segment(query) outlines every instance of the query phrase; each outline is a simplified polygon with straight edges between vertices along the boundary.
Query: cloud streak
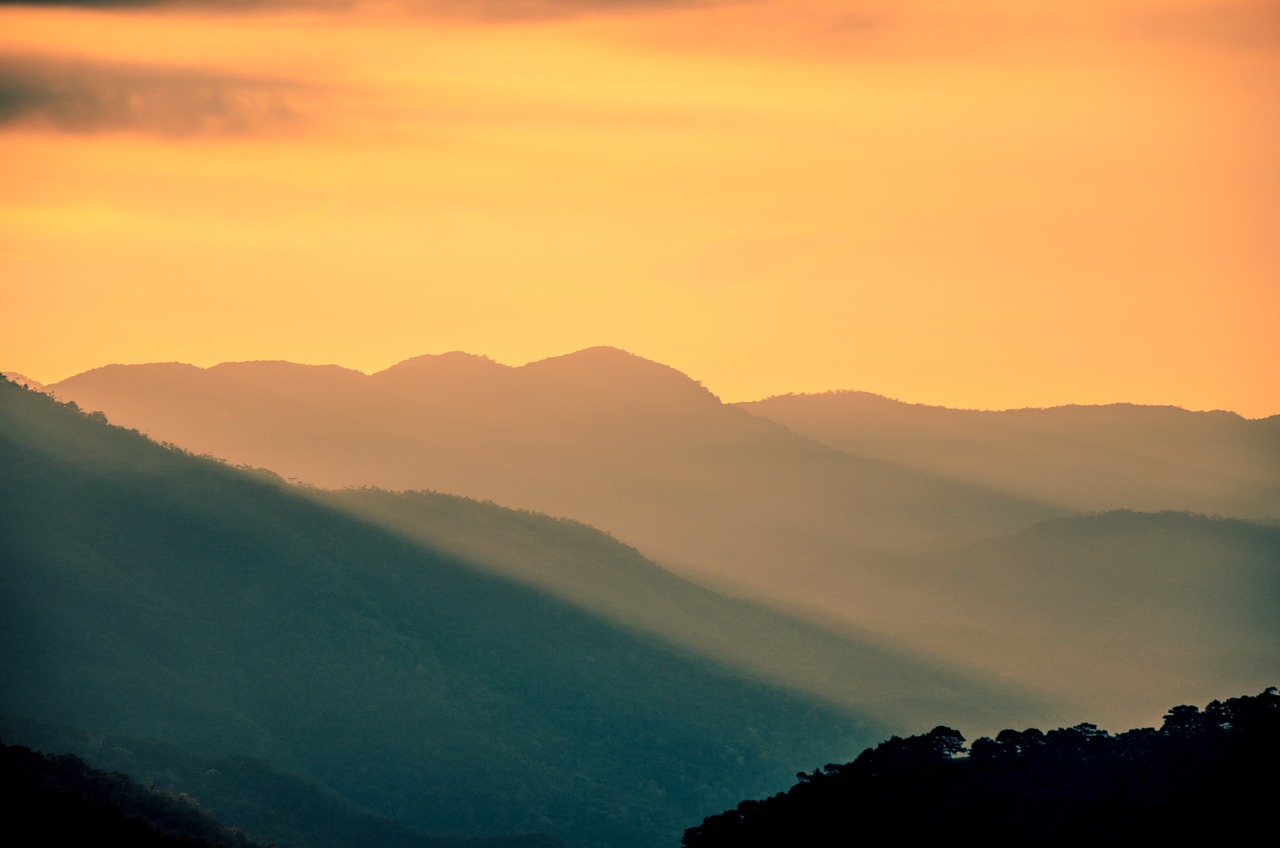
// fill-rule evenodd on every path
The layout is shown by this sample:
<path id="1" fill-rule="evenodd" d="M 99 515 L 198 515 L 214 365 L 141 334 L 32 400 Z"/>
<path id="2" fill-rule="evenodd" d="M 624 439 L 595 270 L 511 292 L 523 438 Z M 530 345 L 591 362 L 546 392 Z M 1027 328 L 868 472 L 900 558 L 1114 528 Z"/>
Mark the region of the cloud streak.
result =
<path id="1" fill-rule="evenodd" d="M 0 129 L 39 127 L 77 134 L 123 131 L 174 138 L 205 136 L 237 136 L 270 134 L 298 129 L 306 122 L 319 92 L 315 86 L 284 80 L 237 76 L 196 68 L 149 66 L 65 58 L 0 57 Z"/>
<path id="2" fill-rule="evenodd" d="M 77 8 L 109 11 L 169 7 L 232 13 L 274 10 L 305 9 L 324 11 L 341 11 L 368 5 L 384 9 L 396 9 L 425 17 L 445 17 L 499 21 L 544 20 L 595 14 L 633 13 L 650 10 L 750 4 L 756 0 L 370 0 L 237 0 L 0 0 L 0 7 L 59 8 Z"/>

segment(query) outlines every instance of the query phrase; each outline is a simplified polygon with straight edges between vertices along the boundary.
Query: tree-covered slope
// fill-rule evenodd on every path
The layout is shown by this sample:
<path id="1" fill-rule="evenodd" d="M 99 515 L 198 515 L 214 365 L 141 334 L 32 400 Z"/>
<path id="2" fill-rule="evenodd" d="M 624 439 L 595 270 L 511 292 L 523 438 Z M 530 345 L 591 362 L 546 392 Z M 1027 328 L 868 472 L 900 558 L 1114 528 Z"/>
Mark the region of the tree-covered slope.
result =
<path id="1" fill-rule="evenodd" d="M 848 763 L 799 774 L 800 782 L 786 792 L 761 801 L 747 801 L 686 831 L 684 848 L 772 848 L 832 841 L 907 844 L 962 841 L 995 846 L 1053 845 L 1218 844 L 1263 838 L 1274 828 L 1275 764 L 1280 755 L 1280 697 L 1273 686 L 1259 695 L 1212 702 L 1204 710 L 1184 705 L 1169 710 L 1160 729 L 1143 728 L 1113 736 L 1089 723 L 1046 732 L 1004 730 L 994 738 L 980 738 L 965 752 L 962 735 L 946 727 L 905 739 L 895 737 Z"/>
<path id="2" fill-rule="evenodd" d="M 126 845 L 145 848 L 265 848 L 233 829 L 219 822 L 185 796 L 168 794 L 136 783 L 124 775 L 90 768 L 84 761 L 72 755 L 51 756 L 24 747 L 0 744 L 0 796 L 3 800 L 7 844 L 16 846 L 100 844 Z"/>
<path id="3" fill-rule="evenodd" d="M 476 834 L 547 830 L 577 845 L 650 845 L 673 840 L 687 818 L 777 785 L 818 750 L 853 749 L 868 733 L 856 717 L 742 678 L 586 614 L 569 604 L 419 545 L 221 464 L 168 449 L 0 381 L 0 503 L 4 589 L 0 621 L 0 712 L 56 721 L 85 731 L 149 737 L 207 754 L 245 753 L 309 776 L 350 801 L 426 831 Z"/>
<path id="4" fill-rule="evenodd" d="M 201 755 L 151 739 L 78 732 L 45 721 L 0 721 L 0 733 L 5 740 L 21 740 L 26 747 L 69 752 L 81 771 L 89 764 L 116 775 L 109 783 L 125 782 L 123 774 L 145 787 L 148 793 L 181 800 L 185 809 L 194 809 L 225 822 L 234 822 L 236 830 L 249 839 L 280 848 L 351 848 L 376 845 L 380 848 L 564 848 L 564 843 L 549 834 L 524 834 L 477 837 L 428 835 L 372 813 L 356 808 L 339 796 L 295 774 L 285 773 L 260 759 L 239 755 Z M 102 797 L 100 792 L 66 787 L 79 803 Z"/>
<path id="5" fill-rule="evenodd" d="M 885 727 L 902 730 L 947 719 L 973 732 L 990 732 L 1012 721 L 1060 721 L 1056 705 L 995 677 L 965 673 L 963 662 L 936 663 L 848 627 L 826 626 L 766 604 L 723 596 L 656 566 L 638 551 L 593 528 L 573 521 L 433 492 L 393 492 L 364 488 L 335 491 L 307 490 L 310 495 L 436 549 L 456 554 L 479 566 L 547 591 L 619 624 L 690 649 L 766 681 L 782 683 L 858 711 Z"/>

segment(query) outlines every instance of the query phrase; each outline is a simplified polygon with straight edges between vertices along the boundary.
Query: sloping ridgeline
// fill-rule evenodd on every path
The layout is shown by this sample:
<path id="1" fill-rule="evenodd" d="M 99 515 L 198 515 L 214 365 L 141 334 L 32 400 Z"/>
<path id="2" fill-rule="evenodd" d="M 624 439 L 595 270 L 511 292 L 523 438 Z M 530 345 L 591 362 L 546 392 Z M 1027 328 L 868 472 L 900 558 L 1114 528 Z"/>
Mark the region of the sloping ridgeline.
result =
<path id="1" fill-rule="evenodd" d="M 86 760 L 72 754 L 45 755 L 17 746 L 0 746 L 6 755 L 3 794 L 9 804 L 8 823 L 17 831 L 24 822 L 36 837 L 55 844 L 101 842 L 113 830 L 130 846 L 143 844 L 143 823 L 178 838 L 196 837 L 226 848 L 242 848 L 258 834 L 270 834 L 270 844 L 278 848 L 352 848 L 357 845 L 384 848 L 564 848 L 563 842 L 548 834 L 525 834 L 479 837 L 427 835 L 377 815 L 355 809 L 343 799 L 295 775 L 284 774 L 261 761 L 239 755 L 203 756 L 152 740 L 96 734 L 86 735 L 38 722 L 21 729 L 24 736 L 38 738 L 50 750 L 74 750 L 111 772 L 88 768 Z M 233 831 L 211 817 L 207 810 L 217 810 L 221 818 L 238 823 Z M 0 726 L 6 734 L 16 729 Z"/>
<path id="2" fill-rule="evenodd" d="M 820 752 L 858 749 L 875 733 L 852 714 L 736 677 L 722 668 L 614 627 L 550 597 L 416 544 L 215 462 L 168 449 L 9 383 L 0 381 L 0 489 L 2 592 L 0 612 L 0 715 L 12 722 L 35 717 L 84 732 L 145 737 L 207 755 L 245 754 L 312 779 L 350 802 L 428 832 L 472 834 L 545 831 L 578 846 L 674 845 L 684 824 L 745 796 L 772 791 Z"/>
<path id="3" fill-rule="evenodd" d="M 875 844 L 953 842 L 960 836 L 993 846 L 1178 845 L 1251 842 L 1274 828 L 1275 765 L 1280 756 L 1280 695 L 1273 686 L 1261 694 L 1211 702 L 1203 711 L 1193 706 L 1172 707 L 1159 730 L 1144 727 L 1114 736 L 1089 723 L 1055 730 L 1001 731 L 995 739 L 979 738 L 966 753 L 963 736 L 946 726 L 906 739 L 895 737 L 844 765 L 829 765 L 805 775 L 789 791 L 761 801 L 747 801 L 686 831 L 684 848 L 769 848 L 820 843 L 839 833 Z"/>
<path id="4" fill-rule="evenodd" d="M 50 756 L 19 746 L 0 745 L 0 786 L 6 805 L 5 822 L 10 833 L 23 833 L 35 844 L 125 844 L 138 848 L 211 848 L 216 845 L 231 848 L 266 848 L 218 822 L 186 798 L 167 794 L 138 784 L 121 774 L 91 769 L 83 760 L 71 755 Z"/>

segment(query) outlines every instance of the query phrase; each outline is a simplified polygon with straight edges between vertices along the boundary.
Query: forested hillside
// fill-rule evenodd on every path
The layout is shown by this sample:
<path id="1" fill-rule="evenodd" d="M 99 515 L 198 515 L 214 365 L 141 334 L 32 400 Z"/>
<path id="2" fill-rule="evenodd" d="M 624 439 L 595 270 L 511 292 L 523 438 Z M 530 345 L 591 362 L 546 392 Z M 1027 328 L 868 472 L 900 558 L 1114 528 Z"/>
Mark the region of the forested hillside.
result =
<path id="1" fill-rule="evenodd" d="M 546 830 L 575 845 L 641 846 L 676 840 L 684 821 L 745 794 L 775 787 L 818 750 L 854 750 L 876 731 L 856 715 L 758 683 L 596 618 L 560 600 L 397 536 L 232 468 L 161 446 L 6 382 L 0 382 L 0 511 L 4 518 L 0 636 L 0 713 L 18 719 L 40 718 L 85 732 L 146 737 L 207 755 L 246 754 L 308 777 L 350 802 L 424 831 L 475 834 Z"/>

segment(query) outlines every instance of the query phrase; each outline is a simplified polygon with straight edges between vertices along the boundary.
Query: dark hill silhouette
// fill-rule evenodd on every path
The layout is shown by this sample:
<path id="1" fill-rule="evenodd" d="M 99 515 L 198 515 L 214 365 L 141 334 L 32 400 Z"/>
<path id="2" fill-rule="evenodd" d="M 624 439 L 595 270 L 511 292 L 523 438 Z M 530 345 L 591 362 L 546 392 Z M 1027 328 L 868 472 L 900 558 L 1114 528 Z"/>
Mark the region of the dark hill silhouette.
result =
<path id="1" fill-rule="evenodd" d="M 266 848 L 213 818 L 185 797 L 169 795 L 140 785 L 120 774 L 93 769 L 74 755 L 50 756 L 24 747 L 0 744 L 0 787 L 5 803 L 5 824 L 12 844 L 27 845 L 121 844 L 146 848 Z"/>
<path id="2" fill-rule="evenodd" d="M 820 749 L 850 749 L 873 727 L 856 714 L 755 682 L 442 552 L 429 550 L 253 475 L 159 445 L 47 398 L 0 381 L 0 499 L 4 544 L 0 548 L 0 715 L 60 723 L 84 733 L 142 736 L 208 756 L 241 754 L 305 776 L 352 803 L 425 831 L 485 835 L 546 830 L 575 845 L 645 846 L 674 841 L 684 821 L 746 794 L 767 791 Z"/>
<path id="3" fill-rule="evenodd" d="M 38 392 L 47 393 L 49 390 L 46 386 L 21 374 L 16 372 L 5 371 L 0 373 L 3 378 L 11 382 Z"/>
<path id="4" fill-rule="evenodd" d="M 1271 830 L 1274 822 L 1275 764 L 1280 754 L 1280 697 L 1273 686 L 1260 695 L 1211 702 L 1203 711 L 1191 706 L 1173 707 L 1158 730 L 1145 727 L 1114 736 L 1089 723 L 1055 730 L 1002 731 L 995 739 L 979 738 L 966 753 L 963 736 L 944 726 L 908 739 L 893 738 L 844 765 L 828 765 L 807 775 L 788 791 L 762 801 L 747 801 L 686 831 L 684 848 L 760 848 L 821 843 L 848 831 L 873 844 L 951 842 L 960 834 L 986 846 L 1048 846 L 1163 844 L 1177 845 L 1252 842 Z"/>
<path id="5" fill-rule="evenodd" d="M 1191 412 L 1177 408 L 1122 404 L 991 411 L 960 410 L 904 403 L 862 392 L 834 392 L 825 394 L 780 396 L 736 406 L 835 448 L 944 475 L 950 478 L 1080 510 L 1093 511 L 1125 508 L 1146 511 L 1179 510 L 1274 522 L 1280 521 L 1280 416 L 1251 421 L 1229 412 Z"/>
<path id="6" fill-rule="evenodd" d="M 793 574 L 853 568 L 868 552 L 914 550 L 1014 531 L 1061 511 L 879 460 L 850 456 L 727 405 L 682 373 L 613 348 L 594 348 L 514 368 L 459 354 L 414 359 L 369 377 L 317 367 L 306 378 L 282 377 L 276 364 L 248 363 L 174 372 L 167 366 L 112 366 L 79 375 L 54 386 L 59 397 L 105 413 L 113 423 L 144 430 L 154 438 L 326 487 L 373 485 L 389 489 L 430 489 L 573 518 L 608 531 L 676 571 L 783 601 L 795 597 Z"/>
<path id="7" fill-rule="evenodd" d="M 481 838 L 428 835 L 351 806 L 346 800 L 296 775 L 284 773 L 261 760 L 240 755 L 203 756 L 146 738 L 77 733 L 37 721 L 19 727 L 7 723 L 4 737 L 21 736 L 25 745 L 66 750 L 75 755 L 73 775 L 93 764 L 94 770 L 112 773 L 107 785 L 141 783 L 131 794 L 180 799 L 179 820 L 191 817 L 191 812 L 204 813 L 240 833 L 277 848 L 349 848 L 371 844 L 384 848 L 564 848 L 564 843 L 547 834 L 509 835 Z M 74 792 L 83 801 L 103 796 L 103 792 Z M 40 813 L 15 804 L 13 808 L 39 819 Z M 230 848 L 236 843 L 224 838 L 215 841 Z M 99 832 L 93 842 L 101 842 L 106 834 Z"/>

